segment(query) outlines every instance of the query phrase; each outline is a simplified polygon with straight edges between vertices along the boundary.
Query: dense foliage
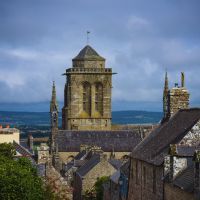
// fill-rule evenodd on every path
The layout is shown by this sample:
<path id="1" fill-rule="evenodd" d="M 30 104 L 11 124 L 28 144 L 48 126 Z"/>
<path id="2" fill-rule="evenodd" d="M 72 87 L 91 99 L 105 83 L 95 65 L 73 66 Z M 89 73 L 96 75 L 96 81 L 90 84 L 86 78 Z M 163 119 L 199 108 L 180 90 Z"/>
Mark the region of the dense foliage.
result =
<path id="1" fill-rule="evenodd" d="M 24 158 L 14 159 L 13 156 L 15 151 L 11 144 L 7 144 L 3 143 L 5 144 L 0 144 L 0 199 L 3 200 L 20 200 L 24 199 L 31 200 L 41 200 L 46 199 L 47 193 L 44 188 L 43 185 L 41 178 L 37 176 L 37 172 L 36 168 L 32 166 L 31 162 L 26 158 Z"/>
<path id="2" fill-rule="evenodd" d="M 109 177 L 105 176 L 98 178 L 93 188 L 89 190 L 86 190 L 84 195 L 83 198 L 85 200 L 103 200 L 103 184 L 108 182 L 109 181 Z"/>
<path id="3" fill-rule="evenodd" d="M 1 144 L 0 145 L 0 156 L 2 156 L 7 158 L 12 159 L 16 152 L 12 144 L 10 143 L 3 143 Z"/>
<path id="4" fill-rule="evenodd" d="M 99 177 L 95 184 L 96 198 L 96 200 L 103 200 L 103 184 L 108 182 L 109 181 L 109 177 L 105 176 L 104 176 L 100 178 Z"/>

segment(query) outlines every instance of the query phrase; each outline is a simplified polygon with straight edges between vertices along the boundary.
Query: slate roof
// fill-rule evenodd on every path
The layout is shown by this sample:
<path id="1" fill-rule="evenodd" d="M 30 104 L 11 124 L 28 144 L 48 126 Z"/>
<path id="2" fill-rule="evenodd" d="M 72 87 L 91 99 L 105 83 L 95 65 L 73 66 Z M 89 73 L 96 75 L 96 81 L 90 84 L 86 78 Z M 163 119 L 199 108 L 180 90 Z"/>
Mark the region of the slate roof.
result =
<path id="1" fill-rule="evenodd" d="M 168 152 L 169 145 L 178 143 L 188 132 L 197 122 L 200 118 L 200 109 L 198 108 L 194 108 L 192 109 L 186 109 L 180 110 L 167 122 L 161 125 L 150 133 L 134 150 L 131 154 L 132 157 L 155 165 L 161 165 L 164 161 L 164 157 Z"/>
<path id="2" fill-rule="evenodd" d="M 106 60 L 98 54 L 91 46 L 87 45 L 86 45 L 73 60 Z"/>
<path id="3" fill-rule="evenodd" d="M 119 170 L 122 165 L 123 164 L 121 160 L 115 159 L 111 159 L 107 161 L 114 167 L 114 168 L 118 170 L 118 168 Z"/>
<path id="4" fill-rule="evenodd" d="M 184 146 L 180 145 L 182 146 L 177 146 L 177 156 L 182 157 L 193 157 L 194 155 L 195 150 L 200 150 L 200 146 Z"/>
<path id="5" fill-rule="evenodd" d="M 94 154 L 91 158 L 90 160 L 89 160 L 82 166 L 76 171 L 77 174 L 82 177 L 86 175 L 90 170 L 100 162 L 100 155 L 98 154 Z"/>
<path id="6" fill-rule="evenodd" d="M 104 152 L 110 152 L 114 150 L 116 152 L 131 152 L 136 145 L 142 140 L 140 134 L 137 133 L 133 131 L 76 131 L 60 130 L 55 138 L 55 142 L 58 144 L 58 148 L 59 152 L 79 152 L 80 150 L 80 145 L 91 145 L 101 147 Z"/>
<path id="7" fill-rule="evenodd" d="M 21 145 L 14 141 L 13 140 L 13 145 L 17 152 L 19 152 L 22 156 L 27 157 L 32 157 L 33 155 L 33 154 Z"/>
<path id="8" fill-rule="evenodd" d="M 174 179 L 173 184 L 178 187 L 188 192 L 193 192 L 194 188 L 194 166 L 192 165 L 188 167 L 184 170 Z"/>
<path id="9" fill-rule="evenodd" d="M 87 150 L 84 150 L 80 152 L 74 157 L 74 160 L 81 160 L 79 159 L 83 158 L 83 156 L 85 156 L 87 152 L 85 151 Z"/>
<path id="10" fill-rule="evenodd" d="M 121 166 L 120 171 L 125 175 L 126 175 L 128 178 L 129 174 L 130 160 L 130 159 L 127 161 Z"/>
<path id="11" fill-rule="evenodd" d="M 115 173 L 110 176 L 110 180 L 116 184 L 118 184 L 120 176 L 120 170 L 117 170 Z"/>
<path id="12" fill-rule="evenodd" d="M 33 165 L 36 165 L 36 163 L 34 159 L 34 154 L 33 154 L 27 149 L 23 147 L 23 146 L 19 144 L 14 141 L 13 140 L 13 145 L 16 151 L 17 152 L 21 154 L 21 157 L 25 157 L 29 159 Z"/>

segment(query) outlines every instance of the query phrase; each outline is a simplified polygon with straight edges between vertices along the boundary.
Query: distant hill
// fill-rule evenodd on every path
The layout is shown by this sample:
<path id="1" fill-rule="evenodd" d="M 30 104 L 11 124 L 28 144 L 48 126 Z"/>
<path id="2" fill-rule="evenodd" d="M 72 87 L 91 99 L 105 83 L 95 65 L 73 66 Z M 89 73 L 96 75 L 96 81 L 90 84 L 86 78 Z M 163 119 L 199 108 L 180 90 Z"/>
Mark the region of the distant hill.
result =
<path id="1" fill-rule="evenodd" d="M 4 111 L 0 111 L 0 124 L 9 124 L 12 126 L 17 126 L 15 127 L 27 125 L 28 126 L 43 126 L 48 127 L 50 123 L 50 114 L 47 112 L 18 112 Z M 154 123 L 158 123 L 162 117 L 162 113 L 161 112 L 157 112 L 137 111 L 116 111 L 112 112 L 112 123 L 115 124 L 127 124 Z M 59 113 L 59 126 L 61 126 L 61 113 Z"/>
<path id="2" fill-rule="evenodd" d="M 34 137 L 48 137 L 50 133 L 50 114 L 47 112 L 22 112 L 4 111 L 0 111 L 0 124 L 4 125 L 4 126 L 8 124 L 12 127 L 15 127 L 20 129 L 20 134 L 21 132 L 20 139 L 27 138 L 27 135 L 31 133 Z M 158 123 L 162 117 L 162 113 L 158 112 L 135 111 L 134 111 L 116 111 L 112 112 L 112 123 L 115 124 L 133 124 Z M 59 127 L 61 127 L 61 122 L 62 120 L 61 113 L 59 113 Z"/>
<path id="3" fill-rule="evenodd" d="M 153 124 L 157 123 L 161 120 L 162 116 L 162 114 L 161 112 L 157 112 L 141 111 L 116 111 L 112 112 L 112 123 L 115 124 L 138 124 L 153 123 Z"/>

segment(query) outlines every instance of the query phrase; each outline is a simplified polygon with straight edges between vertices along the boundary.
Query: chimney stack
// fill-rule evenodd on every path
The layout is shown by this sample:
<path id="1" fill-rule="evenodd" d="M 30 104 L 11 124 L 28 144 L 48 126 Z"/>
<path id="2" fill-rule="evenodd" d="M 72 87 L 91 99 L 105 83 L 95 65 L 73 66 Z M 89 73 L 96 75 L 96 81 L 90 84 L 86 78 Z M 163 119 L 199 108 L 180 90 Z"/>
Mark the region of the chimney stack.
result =
<path id="1" fill-rule="evenodd" d="M 32 134 L 29 134 L 28 137 L 27 144 L 30 150 L 33 150 L 33 138 Z"/>

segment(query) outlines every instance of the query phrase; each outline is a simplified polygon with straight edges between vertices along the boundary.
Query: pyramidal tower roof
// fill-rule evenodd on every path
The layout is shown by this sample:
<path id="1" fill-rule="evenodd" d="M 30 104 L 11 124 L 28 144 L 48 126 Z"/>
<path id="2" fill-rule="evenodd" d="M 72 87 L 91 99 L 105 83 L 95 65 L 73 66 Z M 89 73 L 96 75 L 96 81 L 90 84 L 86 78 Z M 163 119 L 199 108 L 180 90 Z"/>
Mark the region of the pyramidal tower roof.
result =
<path id="1" fill-rule="evenodd" d="M 106 60 L 98 54 L 91 46 L 87 45 L 86 45 L 73 60 Z"/>

